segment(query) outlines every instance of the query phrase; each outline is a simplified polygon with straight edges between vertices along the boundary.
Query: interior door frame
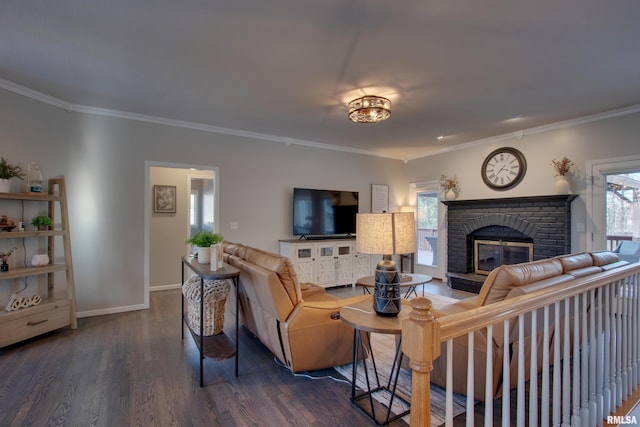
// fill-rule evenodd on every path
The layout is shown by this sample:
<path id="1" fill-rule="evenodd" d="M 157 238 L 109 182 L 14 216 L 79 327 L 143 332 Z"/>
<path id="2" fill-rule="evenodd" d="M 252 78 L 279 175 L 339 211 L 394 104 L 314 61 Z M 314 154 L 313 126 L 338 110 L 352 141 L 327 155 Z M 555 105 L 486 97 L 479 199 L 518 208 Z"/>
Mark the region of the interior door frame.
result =
<path id="1" fill-rule="evenodd" d="M 589 173 L 590 182 L 587 193 L 587 204 L 591 220 L 587 222 L 587 234 L 586 245 L 588 251 L 607 249 L 606 248 L 606 175 L 620 173 L 636 172 L 640 170 L 640 155 L 622 157 L 596 160 L 587 162 L 585 170 Z"/>
<path id="2" fill-rule="evenodd" d="M 151 203 L 151 194 L 150 173 L 151 167 L 161 167 L 182 169 L 195 172 L 196 170 L 207 171 L 213 171 L 214 175 L 214 222 L 219 225 L 220 217 L 219 204 L 220 184 L 220 172 L 218 167 L 207 165 L 188 164 L 171 162 L 164 162 L 145 160 L 144 173 L 144 292 L 144 308 L 149 308 L 150 304 L 150 270 L 150 261 L 149 257 L 150 249 L 150 219 L 152 214 Z M 176 260 L 178 266 L 180 260 Z M 175 285 L 180 287 L 180 284 Z"/>

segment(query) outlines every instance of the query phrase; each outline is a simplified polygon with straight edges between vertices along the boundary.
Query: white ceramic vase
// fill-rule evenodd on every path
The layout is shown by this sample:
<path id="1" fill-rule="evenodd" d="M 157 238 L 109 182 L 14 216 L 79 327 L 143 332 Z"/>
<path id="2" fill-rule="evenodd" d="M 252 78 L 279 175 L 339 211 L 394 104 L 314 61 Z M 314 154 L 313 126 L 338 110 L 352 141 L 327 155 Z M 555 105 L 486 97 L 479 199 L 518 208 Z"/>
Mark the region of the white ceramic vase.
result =
<path id="1" fill-rule="evenodd" d="M 210 246 L 210 270 L 215 271 L 223 267 L 223 250 L 222 243 L 218 243 Z"/>
<path id="2" fill-rule="evenodd" d="M 0 179 L 0 193 L 6 193 L 10 192 L 11 182 L 11 180 L 9 179 Z"/>
<path id="3" fill-rule="evenodd" d="M 454 189 L 449 189 L 445 194 L 446 201 L 447 200 L 455 200 L 457 197 L 457 195 Z"/>
<path id="4" fill-rule="evenodd" d="M 210 262 L 210 247 L 197 247 L 197 258 L 199 263 L 204 264 L 209 264 Z"/>
<path id="5" fill-rule="evenodd" d="M 556 178 L 556 182 L 555 186 L 556 194 L 560 195 L 569 194 L 571 193 L 570 183 L 566 176 L 557 176 Z"/>

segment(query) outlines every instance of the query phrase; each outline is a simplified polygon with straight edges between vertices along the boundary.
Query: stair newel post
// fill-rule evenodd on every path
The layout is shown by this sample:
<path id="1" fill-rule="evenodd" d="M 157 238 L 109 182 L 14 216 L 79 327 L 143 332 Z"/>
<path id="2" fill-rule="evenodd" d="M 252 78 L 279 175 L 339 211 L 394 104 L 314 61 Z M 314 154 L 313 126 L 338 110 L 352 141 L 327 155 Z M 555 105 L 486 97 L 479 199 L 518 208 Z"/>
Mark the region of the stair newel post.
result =
<path id="1" fill-rule="evenodd" d="M 409 357 L 412 374 L 411 409 L 410 426 L 431 426 L 430 395 L 430 373 L 433 369 L 433 362 L 440 354 L 440 326 L 431 312 L 432 303 L 428 298 L 419 297 L 411 300 L 412 310 L 408 318 L 403 321 L 402 330 L 402 352 Z"/>

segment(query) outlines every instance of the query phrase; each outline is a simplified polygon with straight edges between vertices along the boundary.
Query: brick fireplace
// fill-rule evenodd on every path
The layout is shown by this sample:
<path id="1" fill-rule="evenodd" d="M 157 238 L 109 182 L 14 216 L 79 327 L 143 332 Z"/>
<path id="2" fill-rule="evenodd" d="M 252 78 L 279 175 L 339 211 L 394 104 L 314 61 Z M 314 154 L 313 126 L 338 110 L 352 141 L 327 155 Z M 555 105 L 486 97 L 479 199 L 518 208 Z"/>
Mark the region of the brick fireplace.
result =
<path id="1" fill-rule="evenodd" d="M 571 249 L 571 203 L 578 195 L 555 195 L 493 199 L 448 201 L 442 202 L 448 207 L 447 216 L 447 277 L 451 288 L 478 293 L 486 276 L 476 273 L 477 265 L 474 250 L 474 241 L 494 241 L 499 246 L 515 245 L 533 247 L 532 260 L 538 260 L 569 253 Z"/>

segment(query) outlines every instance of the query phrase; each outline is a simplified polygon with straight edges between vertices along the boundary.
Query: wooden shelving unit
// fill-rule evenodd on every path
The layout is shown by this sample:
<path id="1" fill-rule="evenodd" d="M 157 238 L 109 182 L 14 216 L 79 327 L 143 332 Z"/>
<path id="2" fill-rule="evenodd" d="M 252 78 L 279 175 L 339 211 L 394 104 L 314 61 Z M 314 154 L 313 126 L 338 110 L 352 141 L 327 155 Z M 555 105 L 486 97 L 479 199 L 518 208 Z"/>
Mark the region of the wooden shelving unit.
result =
<path id="1" fill-rule="evenodd" d="M 0 285 L 5 286 L 6 281 L 40 275 L 46 275 L 47 288 L 40 304 L 8 312 L 0 308 L 0 348 L 50 331 L 68 326 L 73 329 L 77 328 L 75 293 L 69 229 L 68 213 L 65 182 L 63 178 L 49 179 L 49 193 L 0 193 L 0 200 L 34 203 L 46 203 L 48 215 L 56 225 L 56 207 L 59 207 L 60 217 L 60 229 L 41 231 L 10 231 L 0 232 L 0 243 L 7 239 L 46 239 L 50 264 L 42 267 L 16 267 L 7 272 L 0 272 Z M 56 292 L 54 278 L 55 272 L 66 272 L 66 292 Z M 55 264 L 55 239 L 62 239 L 63 255 L 63 262 Z M 58 188 L 58 194 L 53 193 L 54 186 Z"/>

